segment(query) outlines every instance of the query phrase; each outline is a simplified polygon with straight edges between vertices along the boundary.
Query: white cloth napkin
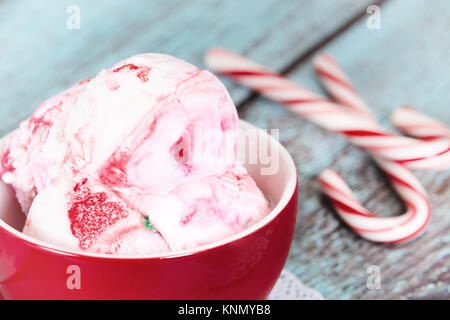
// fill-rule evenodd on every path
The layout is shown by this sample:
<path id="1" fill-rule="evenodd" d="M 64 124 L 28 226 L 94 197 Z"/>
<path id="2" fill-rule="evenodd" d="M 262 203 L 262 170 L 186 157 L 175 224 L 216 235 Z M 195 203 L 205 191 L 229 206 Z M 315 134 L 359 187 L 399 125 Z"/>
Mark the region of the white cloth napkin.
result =
<path id="1" fill-rule="evenodd" d="M 268 300 L 325 300 L 321 293 L 316 290 L 306 286 L 291 272 L 286 270 L 283 270 L 281 275 L 274 288 L 268 298 Z"/>

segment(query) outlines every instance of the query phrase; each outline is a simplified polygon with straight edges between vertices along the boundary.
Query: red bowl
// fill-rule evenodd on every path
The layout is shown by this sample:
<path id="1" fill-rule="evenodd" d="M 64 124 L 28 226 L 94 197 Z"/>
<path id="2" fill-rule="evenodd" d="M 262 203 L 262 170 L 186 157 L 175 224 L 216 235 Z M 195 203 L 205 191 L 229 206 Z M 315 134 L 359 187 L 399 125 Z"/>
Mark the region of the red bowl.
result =
<path id="1" fill-rule="evenodd" d="M 251 175 L 272 203 L 273 210 L 261 221 L 240 233 L 224 240 L 190 250 L 149 256 L 117 256 L 81 253 L 64 249 L 30 238 L 19 231 L 24 223 L 23 218 L 12 190 L 4 184 L 0 183 L 0 293 L 7 299 L 190 299 L 263 299 L 267 297 L 279 276 L 287 258 L 294 231 L 297 211 L 297 172 L 293 161 L 286 149 L 267 133 L 241 121 L 240 151 L 240 157 Z M 251 159 L 244 159 L 245 154 L 253 154 L 258 153 L 256 164 Z M 262 171 L 269 158 L 273 170 Z M 269 156 L 264 156 L 267 151 L 269 145 Z"/>

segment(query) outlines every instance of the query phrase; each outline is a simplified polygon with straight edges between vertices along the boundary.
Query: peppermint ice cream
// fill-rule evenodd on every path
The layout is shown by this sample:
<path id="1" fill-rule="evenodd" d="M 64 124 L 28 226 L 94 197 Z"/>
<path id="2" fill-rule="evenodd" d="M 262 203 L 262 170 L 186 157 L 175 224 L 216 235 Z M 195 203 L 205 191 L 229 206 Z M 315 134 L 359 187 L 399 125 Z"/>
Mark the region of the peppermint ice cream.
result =
<path id="1" fill-rule="evenodd" d="M 38 239 L 69 249 L 100 253 L 121 254 L 145 254 L 186 249 L 220 240 L 241 231 L 265 216 L 269 210 L 268 202 L 236 157 L 238 126 L 237 112 L 228 93 L 220 81 L 212 74 L 171 56 L 159 54 L 142 54 L 120 62 L 110 69 L 101 71 L 95 78 L 81 82 L 64 92 L 46 101 L 17 129 L 0 141 L 0 176 L 5 183 L 12 185 L 22 209 L 27 218 L 23 232 Z"/>

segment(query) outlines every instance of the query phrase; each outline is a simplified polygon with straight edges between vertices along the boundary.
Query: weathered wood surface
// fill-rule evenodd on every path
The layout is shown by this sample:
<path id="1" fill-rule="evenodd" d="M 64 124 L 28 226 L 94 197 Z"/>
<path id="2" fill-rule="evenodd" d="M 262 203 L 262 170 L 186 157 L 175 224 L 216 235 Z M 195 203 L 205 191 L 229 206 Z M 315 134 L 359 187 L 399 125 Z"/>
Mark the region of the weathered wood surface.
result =
<path id="1" fill-rule="evenodd" d="M 356 21 L 355 17 L 363 15 L 370 1 L 339 0 L 259 1 L 110 1 L 30 1 L 2 0 L 0 4 L 0 98 L 1 136 L 15 127 L 43 100 L 127 56 L 148 51 L 169 53 L 201 66 L 204 52 L 212 46 L 221 46 L 243 53 L 277 71 L 290 69 L 288 76 L 317 91 L 322 91 L 314 77 L 308 55 L 328 42 L 324 49 L 338 59 L 384 124 L 388 125 L 388 116 L 397 105 L 408 103 L 450 124 L 449 98 L 450 50 L 449 24 L 450 4 L 447 0 L 387 0 L 382 7 L 382 30 L 371 31 L 366 28 L 364 19 Z M 365 205 L 377 213 L 386 215 L 400 213 L 403 208 L 380 172 L 366 155 L 350 145 L 343 139 L 294 116 L 279 106 L 260 98 L 249 98 L 249 92 L 225 81 L 237 105 L 243 104 L 240 113 L 241 117 L 264 128 L 280 128 L 281 139 L 295 159 L 300 176 L 299 218 L 292 250 L 286 267 L 300 277 L 305 283 L 318 289 L 327 298 L 450 298 L 450 292 L 450 202 L 449 173 L 419 172 L 418 176 L 430 194 L 434 212 L 428 231 L 420 238 L 404 245 L 376 245 L 360 239 L 343 226 L 320 193 L 315 177 L 323 169 L 330 166 L 342 172 Z M 81 30 L 66 29 L 66 8 L 73 3 L 79 4 L 81 11 Z M 381 290 L 369 290 L 366 286 L 368 265 L 378 265 L 381 269 Z M 345 27 L 355 21 L 350 28 Z"/>

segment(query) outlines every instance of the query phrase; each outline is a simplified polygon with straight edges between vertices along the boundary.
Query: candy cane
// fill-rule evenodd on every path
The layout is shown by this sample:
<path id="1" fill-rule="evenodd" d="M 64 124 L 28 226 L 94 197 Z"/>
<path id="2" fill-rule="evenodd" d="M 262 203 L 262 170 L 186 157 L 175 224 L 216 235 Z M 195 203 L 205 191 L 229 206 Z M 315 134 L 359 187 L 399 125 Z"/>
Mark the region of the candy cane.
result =
<path id="1" fill-rule="evenodd" d="M 450 130 L 445 125 L 423 114 L 408 106 L 404 106 L 395 110 L 391 117 L 391 121 L 397 129 L 409 135 L 423 140 L 424 141 L 434 141 L 437 143 L 448 143 L 450 140 Z M 412 166 L 416 169 L 424 169 L 426 170 L 431 168 L 442 169 L 448 169 L 448 165 L 450 162 L 450 152 L 443 151 L 440 156 L 427 158 L 413 164 Z M 402 164 L 409 165 L 408 160 L 404 160 Z"/>
<path id="2" fill-rule="evenodd" d="M 354 196 L 352 192 L 339 173 L 331 169 L 327 169 L 319 175 L 319 182 L 323 191 L 330 199 L 334 207 L 342 219 L 356 232 L 368 240 L 379 242 L 400 242 L 409 240 L 420 234 L 425 228 L 430 218 L 431 210 L 428 198 L 420 183 L 412 173 L 404 167 L 394 162 L 383 161 L 375 156 L 375 160 L 388 176 L 392 185 L 404 202 L 407 210 L 403 215 L 395 217 L 378 217 L 367 210 Z M 314 59 L 314 68 L 321 82 L 329 94 L 342 105 L 366 115 L 376 121 L 365 102 L 360 96 L 336 61 L 329 55 L 321 54 Z M 404 115 L 397 115 L 394 119 L 402 119 Z M 397 120 L 398 128 L 403 127 Z"/>
<path id="3" fill-rule="evenodd" d="M 426 193 L 414 175 L 407 168 L 395 162 L 401 163 L 408 159 L 412 163 L 420 161 L 404 151 L 407 144 L 410 149 L 418 145 L 425 146 L 423 142 L 404 137 L 395 136 L 383 130 L 373 118 L 363 100 L 359 97 L 347 78 L 334 61 L 330 65 L 335 68 L 330 72 L 323 72 L 319 73 L 322 78 L 331 75 L 323 85 L 340 101 L 350 109 L 346 109 L 319 96 L 243 57 L 221 49 L 213 49 L 206 55 L 206 62 L 212 69 L 229 76 L 238 82 L 249 87 L 270 99 L 283 104 L 293 111 L 326 128 L 346 135 L 352 142 L 366 149 L 374 155 L 376 161 L 389 177 L 394 187 L 406 204 L 407 210 L 403 215 L 396 217 L 378 217 L 372 214 L 359 203 L 341 177 L 333 170 L 326 170 L 320 175 L 319 180 L 324 191 L 331 199 L 339 215 L 359 234 L 369 240 L 380 242 L 402 242 L 413 238 L 422 232 L 428 223 L 431 212 L 429 201 Z M 429 153 L 433 148 L 427 148 L 427 158 L 440 158 L 434 153 Z M 394 153 L 383 152 L 385 146 Z M 324 66 L 319 63 L 316 67 L 320 68 Z M 392 155 L 397 151 L 397 158 Z"/>
<path id="4" fill-rule="evenodd" d="M 333 205 L 340 217 L 357 233 L 361 236 L 369 240 L 377 242 L 392 243 L 403 242 L 414 238 L 422 233 L 429 221 L 431 214 L 431 210 L 428 196 L 417 179 L 412 172 L 405 167 L 396 163 L 375 158 L 376 161 L 390 179 L 392 185 L 404 202 L 407 210 L 402 215 L 393 217 L 378 217 L 370 212 L 364 207 L 360 203 L 354 196 L 349 188 L 338 172 L 331 169 L 324 170 L 319 176 L 319 182 L 324 193 L 330 198 Z"/>
<path id="5" fill-rule="evenodd" d="M 376 156 L 415 168 L 434 170 L 441 170 L 450 168 L 450 140 L 441 139 L 430 141 L 423 141 L 390 133 L 384 129 L 375 121 L 364 112 L 350 108 L 346 108 L 306 89 L 283 77 L 270 71 L 246 58 L 222 49 L 212 49 L 206 56 L 206 63 L 211 69 L 228 76 L 237 82 L 258 92 L 267 98 L 282 104 L 294 112 L 329 130 L 341 133 L 358 146 L 369 151 Z"/>
<path id="6" fill-rule="evenodd" d="M 327 91 L 333 98 L 336 101 L 343 106 L 347 106 L 352 109 L 368 115 L 368 116 L 373 117 L 368 107 L 364 101 L 359 95 L 351 82 L 337 63 L 334 58 L 326 54 L 321 54 L 314 59 L 313 64 L 315 71 L 321 82 Z"/>
<path id="7" fill-rule="evenodd" d="M 450 146 L 450 135 L 449 131 L 444 125 L 433 119 L 407 106 L 396 109 L 393 114 L 391 120 L 396 127 L 401 131 L 411 136 L 421 139 L 422 143 L 418 139 L 414 145 L 428 147 L 430 144 L 422 141 L 433 141 L 437 144 L 442 145 L 444 149 L 436 155 L 429 157 L 415 158 L 398 160 L 397 162 L 408 166 L 415 169 L 420 169 L 437 170 L 448 169 L 450 165 L 450 149 L 446 146 Z M 324 54 L 320 54 L 314 60 L 314 68 L 320 80 L 327 91 L 332 97 L 342 105 L 366 115 L 376 121 L 369 109 L 339 65 L 331 56 Z"/>
<path id="8" fill-rule="evenodd" d="M 330 199 L 334 207 L 342 219 L 356 232 L 366 239 L 379 242 L 400 242 L 409 240 L 423 232 L 431 216 L 430 204 L 427 196 L 420 183 L 412 173 L 402 166 L 393 162 L 388 162 L 375 158 L 378 164 L 390 178 L 391 183 L 406 205 L 407 210 L 403 215 L 396 217 L 383 218 L 377 217 L 360 204 L 342 178 L 336 171 L 328 169 L 319 174 L 319 182 L 323 191 Z M 350 81 L 335 60 L 330 56 L 323 54 L 317 56 L 314 60 L 314 68 L 323 85 L 329 94 L 342 105 L 372 117 L 370 110 L 354 88 Z M 396 109 L 391 120 L 398 129 L 412 136 L 426 140 L 445 139 L 450 137 L 449 130 L 443 125 L 409 107 L 403 107 Z"/>
<path id="9" fill-rule="evenodd" d="M 324 54 L 317 55 L 313 62 L 314 68 L 316 73 L 327 92 L 340 104 L 371 117 L 376 121 L 367 105 L 358 93 L 351 82 L 335 60 L 330 55 Z M 402 106 L 394 111 L 390 120 L 396 128 L 410 136 L 424 140 L 450 139 L 450 130 L 443 124 L 416 110 L 409 106 Z"/>

